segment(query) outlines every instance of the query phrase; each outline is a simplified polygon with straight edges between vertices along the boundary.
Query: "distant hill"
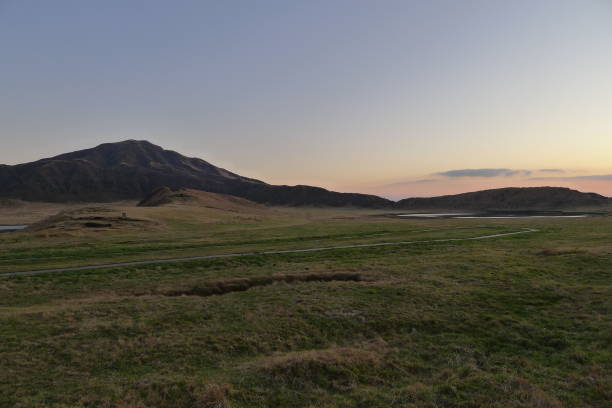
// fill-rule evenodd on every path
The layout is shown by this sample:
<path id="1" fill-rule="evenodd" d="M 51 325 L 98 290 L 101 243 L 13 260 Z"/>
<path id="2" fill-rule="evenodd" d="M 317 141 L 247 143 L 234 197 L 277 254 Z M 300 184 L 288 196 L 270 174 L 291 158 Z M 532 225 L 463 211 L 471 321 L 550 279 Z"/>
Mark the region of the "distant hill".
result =
<path id="1" fill-rule="evenodd" d="M 188 188 L 242 197 L 263 204 L 299 206 L 303 205 L 324 206 L 390 207 L 392 202 L 383 198 L 371 195 L 332 192 L 322 188 L 307 186 L 277 186 L 239 175 L 213 165 L 201 159 L 186 157 L 176 152 L 167 150 L 146 141 L 129 140 L 124 142 L 103 144 L 93 148 L 74 152 L 15 166 L 0 165 L 0 197 L 33 201 L 63 202 L 72 201 L 99 202 L 129 199 L 141 199 L 156 189 L 165 186 L 172 189 Z"/>
<path id="2" fill-rule="evenodd" d="M 238 212 L 269 211 L 269 207 L 254 202 L 246 199 L 230 195 L 207 192 L 199 190 L 186 189 L 172 190 L 167 187 L 162 187 L 152 192 L 137 205 L 143 207 L 156 207 L 170 205 L 186 205 L 218 209 L 231 212 Z"/>
<path id="3" fill-rule="evenodd" d="M 569 208 L 606 206 L 612 202 L 606 197 L 593 193 L 585 193 L 567 188 L 555 187 L 527 187 L 523 188 L 504 188 L 427 198 L 410 198 L 401 200 L 395 204 L 397 209 L 446 209 L 469 210 L 539 210 Z"/>

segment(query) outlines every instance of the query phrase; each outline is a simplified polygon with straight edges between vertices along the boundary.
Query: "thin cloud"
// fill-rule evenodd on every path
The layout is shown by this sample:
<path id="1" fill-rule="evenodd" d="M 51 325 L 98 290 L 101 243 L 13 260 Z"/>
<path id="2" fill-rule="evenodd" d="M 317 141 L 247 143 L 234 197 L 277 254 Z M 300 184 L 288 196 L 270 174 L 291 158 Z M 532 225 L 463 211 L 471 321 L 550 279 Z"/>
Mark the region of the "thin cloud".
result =
<path id="1" fill-rule="evenodd" d="M 565 173 L 565 170 L 561 169 L 540 169 L 537 171 L 541 172 L 546 173 Z"/>
<path id="2" fill-rule="evenodd" d="M 536 177 L 530 178 L 530 180 L 541 181 L 568 181 L 587 180 L 608 181 L 612 181 L 612 174 L 606 174 L 602 175 L 579 176 L 565 177 Z"/>
<path id="3" fill-rule="evenodd" d="M 435 175 L 444 177 L 453 178 L 473 177 L 484 178 L 504 177 L 521 176 L 529 176 L 532 172 L 528 170 L 518 170 L 503 168 L 485 168 L 483 169 L 468 169 L 452 170 L 444 172 L 435 173 Z"/>

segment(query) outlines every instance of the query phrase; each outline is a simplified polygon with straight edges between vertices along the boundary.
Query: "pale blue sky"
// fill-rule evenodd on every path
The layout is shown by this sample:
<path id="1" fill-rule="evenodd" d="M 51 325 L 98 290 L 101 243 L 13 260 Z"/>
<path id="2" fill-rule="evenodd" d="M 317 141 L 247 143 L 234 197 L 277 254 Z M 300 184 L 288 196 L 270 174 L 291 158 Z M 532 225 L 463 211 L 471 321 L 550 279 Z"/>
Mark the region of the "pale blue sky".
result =
<path id="1" fill-rule="evenodd" d="M 611 182 L 604 179 L 588 185 L 576 177 L 612 174 L 612 0 L 419 1 L 365 0 L 252 1 L 0 0 L 0 163 L 13 164 L 122 139 L 144 139 L 191 156 L 197 156 L 247 176 L 284 184 L 308 183 L 336 189 L 379 193 L 394 197 L 431 194 L 510 184 L 531 185 L 545 176 L 554 184 L 591 188 L 612 195 Z M 508 168 L 513 176 L 452 178 L 439 176 L 446 171 Z M 564 169 L 564 175 L 536 173 L 541 168 Z"/>

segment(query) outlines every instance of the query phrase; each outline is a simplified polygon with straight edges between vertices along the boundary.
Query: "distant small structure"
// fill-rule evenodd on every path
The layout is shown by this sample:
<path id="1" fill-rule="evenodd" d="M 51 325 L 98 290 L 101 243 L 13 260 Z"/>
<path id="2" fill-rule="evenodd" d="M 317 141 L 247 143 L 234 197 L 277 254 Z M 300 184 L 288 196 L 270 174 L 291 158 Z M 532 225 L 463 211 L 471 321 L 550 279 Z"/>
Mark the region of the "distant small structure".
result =
<path id="1" fill-rule="evenodd" d="M 125 212 L 122 213 L 122 218 L 126 219 L 127 217 L 127 213 Z"/>

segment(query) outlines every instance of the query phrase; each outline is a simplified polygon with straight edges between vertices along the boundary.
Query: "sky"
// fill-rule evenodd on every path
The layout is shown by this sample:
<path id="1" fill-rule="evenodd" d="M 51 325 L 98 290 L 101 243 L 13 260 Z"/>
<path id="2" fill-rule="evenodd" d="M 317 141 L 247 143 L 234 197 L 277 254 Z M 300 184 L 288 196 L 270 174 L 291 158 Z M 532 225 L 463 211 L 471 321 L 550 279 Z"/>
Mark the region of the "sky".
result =
<path id="1" fill-rule="evenodd" d="M 199 157 L 228 170 L 276 184 L 311 184 L 339 191 L 371 193 L 393 198 L 440 195 L 507 186 L 565 186 L 612 196 L 612 0 L 257 0 L 103 0 L 0 0 L 0 163 L 15 164 L 111 142 L 132 139 L 145 140 L 192 157 Z"/>

